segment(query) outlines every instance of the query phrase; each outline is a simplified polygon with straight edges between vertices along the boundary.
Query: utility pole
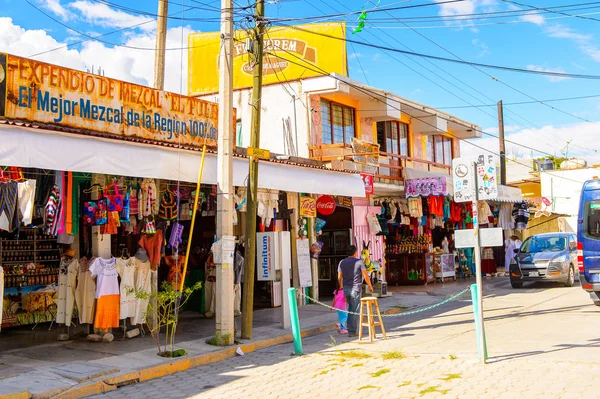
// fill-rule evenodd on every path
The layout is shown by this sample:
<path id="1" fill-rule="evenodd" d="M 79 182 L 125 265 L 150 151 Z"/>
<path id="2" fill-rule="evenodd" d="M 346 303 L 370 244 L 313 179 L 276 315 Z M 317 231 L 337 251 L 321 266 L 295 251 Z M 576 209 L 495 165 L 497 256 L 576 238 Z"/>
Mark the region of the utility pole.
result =
<path id="1" fill-rule="evenodd" d="M 168 5 L 168 0 L 159 0 L 158 9 L 157 21 L 155 61 L 154 79 L 154 88 L 160 90 L 164 90 L 165 64 L 165 53 L 166 43 L 167 27 Z"/>
<path id="2" fill-rule="evenodd" d="M 501 100 L 497 104 L 498 114 L 499 136 L 499 142 L 500 164 L 500 171 L 501 173 L 500 182 L 502 185 L 506 185 L 506 162 L 505 145 L 504 132 L 503 109 L 503 104 Z"/>
<path id="3" fill-rule="evenodd" d="M 216 338 L 226 345 L 232 345 L 234 341 L 234 298 L 233 289 L 234 283 L 233 252 L 235 244 L 233 233 L 233 165 L 232 161 L 233 143 L 232 133 L 233 129 L 233 72 L 232 68 L 233 40 L 233 0 L 221 0 L 221 45 L 219 59 L 219 98 L 218 121 L 218 148 L 217 161 L 219 166 L 217 172 L 217 237 L 221 239 L 222 251 L 221 263 L 217 265 L 216 288 Z"/>
<path id="4" fill-rule="evenodd" d="M 256 229 L 257 207 L 258 159 L 253 156 L 249 156 L 249 175 L 247 191 L 247 206 L 245 240 L 246 240 L 242 314 L 242 339 L 252 339 L 254 287 L 256 256 Z M 260 148 L 260 128 L 262 85 L 263 63 L 264 7 L 264 0 L 256 0 L 255 27 L 252 33 L 254 45 L 253 53 L 254 57 L 253 84 L 252 97 L 251 132 L 250 147 Z"/>

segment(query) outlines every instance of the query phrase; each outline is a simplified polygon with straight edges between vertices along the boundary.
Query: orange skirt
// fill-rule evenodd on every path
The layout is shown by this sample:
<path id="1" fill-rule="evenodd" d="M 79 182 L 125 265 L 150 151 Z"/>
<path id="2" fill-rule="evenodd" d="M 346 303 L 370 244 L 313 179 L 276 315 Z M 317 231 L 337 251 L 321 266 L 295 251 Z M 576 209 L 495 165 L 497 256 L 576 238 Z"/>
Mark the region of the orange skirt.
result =
<path id="1" fill-rule="evenodd" d="M 106 330 L 109 328 L 119 328 L 120 304 L 120 295 L 109 295 L 103 296 L 97 299 L 96 313 L 95 316 L 94 327 L 101 330 Z"/>

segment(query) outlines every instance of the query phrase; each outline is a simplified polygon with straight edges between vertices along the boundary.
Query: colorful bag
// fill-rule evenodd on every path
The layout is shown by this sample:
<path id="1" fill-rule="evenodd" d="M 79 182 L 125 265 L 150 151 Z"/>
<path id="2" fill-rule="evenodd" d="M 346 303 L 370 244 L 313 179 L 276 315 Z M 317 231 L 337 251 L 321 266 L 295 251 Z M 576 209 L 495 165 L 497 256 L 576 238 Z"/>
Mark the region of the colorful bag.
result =
<path id="1" fill-rule="evenodd" d="M 115 182 L 111 185 L 107 186 L 107 192 L 105 196 L 109 202 L 108 206 L 109 206 L 108 210 L 112 212 L 113 211 L 120 212 L 123 208 L 123 196 L 119 191 Z M 108 194 L 111 187 L 113 188 L 115 194 Z"/>
<path id="2" fill-rule="evenodd" d="M 123 199 L 123 208 L 121 212 L 120 213 L 120 221 L 124 223 L 126 223 L 130 222 L 130 206 L 131 200 L 130 202 L 131 194 L 131 186 L 129 186 L 125 195 Z"/>
<path id="3" fill-rule="evenodd" d="M 82 212 L 83 224 L 86 226 L 90 226 L 94 225 L 95 221 L 97 206 L 97 202 L 95 201 L 87 201 L 83 203 L 83 208 Z"/>
<path id="4" fill-rule="evenodd" d="M 94 225 L 104 225 L 108 223 L 108 211 L 110 202 L 108 198 L 100 198 L 96 203 L 95 213 L 94 220 Z"/>
<path id="5" fill-rule="evenodd" d="M 156 232 L 156 228 L 154 220 L 152 216 L 149 216 L 144 222 L 143 227 L 141 233 L 144 234 L 155 234 Z"/>
<path id="6" fill-rule="evenodd" d="M 178 211 L 176 198 L 171 192 L 167 191 L 162 196 L 158 216 L 165 221 L 169 221 L 177 219 L 178 215 Z"/>
<path id="7" fill-rule="evenodd" d="M 177 222 L 175 222 L 172 228 L 170 237 L 167 248 L 178 248 L 179 246 L 182 242 L 182 236 L 184 228 L 184 226 Z"/>

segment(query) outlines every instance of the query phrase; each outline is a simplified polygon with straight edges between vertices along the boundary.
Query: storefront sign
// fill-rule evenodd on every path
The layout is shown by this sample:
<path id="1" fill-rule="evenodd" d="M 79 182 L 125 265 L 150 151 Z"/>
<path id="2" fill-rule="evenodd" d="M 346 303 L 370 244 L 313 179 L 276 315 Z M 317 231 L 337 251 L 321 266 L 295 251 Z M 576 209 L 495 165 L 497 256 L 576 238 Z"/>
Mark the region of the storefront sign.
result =
<path id="1" fill-rule="evenodd" d="M 275 233 L 271 232 L 267 233 L 257 233 L 257 241 L 256 246 L 257 260 L 256 264 L 257 268 L 257 281 L 275 281 L 275 261 L 276 257 L 275 250 L 276 252 Z"/>
<path id="2" fill-rule="evenodd" d="M 205 143 L 210 147 L 217 147 L 217 128 L 218 105 L 207 101 L 158 90 L 135 84 L 11 55 L 0 52 L 0 118 L 18 120 L 96 132 L 109 137 L 142 139 L 178 145 L 200 147 Z"/>
<path id="3" fill-rule="evenodd" d="M 309 240 L 307 239 L 297 239 L 296 244 L 297 251 L 298 269 L 300 284 L 301 288 L 313 286 L 312 285 L 311 262 Z"/>
<path id="4" fill-rule="evenodd" d="M 322 195 L 324 196 L 320 196 L 316 202 L 316 208 L 318 213 L 325 216 L 330 215 L 334 212 L 336 208 L 336 203 L 332 196 L 326 195 Z"/>
<path id="5" fill-rule="evenodd" d="M 348 208 L 352 208 L 353 202 L 352 204 L 352 199 L 351 197 L 339 196 L 333 196 L 334 199 L 337 205 L 338 206 Z"/>
<path id="6" fill-rule="evenodd" d="M 354 162 L 361 164 L 378 167 L 379 165 L 379 144 L 375 143 L 372 143 L 355 138 L 353 138 L 352 144 L 353 154 L 353 158 Z"/>
<path id="7" fill-rule="evenodd" d="M 469 202 L 475 200 L 475 192 L 474 161 L 470 158 L 455 158 L 452 162 L 454 193 L 454 202 Z"/>
<path id="8" fill-rule="evenodd" d="M 406 198 L 413 198 L 423 196 L 432 196 L 447 195 L 446 178 L 442 177 L 431 177 L 429 178 L 424 178 L 410 179 L 406 180 L 405 184 Z"/>
<path id="9" fill-rule="evenodd" d="M 365 193 L 366 195 L 370 195 L 374 194 L 374 177 L 373 175 L 361 173 L 361 177 L 363 181 L 365 188 Z"/>
<path id="10" fill-rule="evenodd" d="M 301 196 L 300 199 L 300 216 L 303 217 L 316 217 L 316 200 L 310 197 Z"/>
<path id="11" fill-rule="evenodd" d="M 316 23 L 291 27 L 268 27 L 265 32 L 263 70 L 263 84 L 276 84 L 286 80 L 294 80 L 322 75 L 323 70 L 329 73 L 336 73 L 347 76 L 346 44 L 344 40 L 331 40 L 331 36 L 342 39 L 346 38 L 346 28 L 344 23 Z M 188 36 L 189 52 L 189 64 L 196 68 L 189 68 L 188 95 L 198 95 L 218 92 L 219 72 L 219 54 L 221 47 L 221 35 L 219 32 L 193 33 Z M 245 30 L 239 30 L 234 33 L 233 69 L 234 89 L 252 87 L 254 60 L 249 55 L 251 51 L 245 47 L 248 34 Z"/>

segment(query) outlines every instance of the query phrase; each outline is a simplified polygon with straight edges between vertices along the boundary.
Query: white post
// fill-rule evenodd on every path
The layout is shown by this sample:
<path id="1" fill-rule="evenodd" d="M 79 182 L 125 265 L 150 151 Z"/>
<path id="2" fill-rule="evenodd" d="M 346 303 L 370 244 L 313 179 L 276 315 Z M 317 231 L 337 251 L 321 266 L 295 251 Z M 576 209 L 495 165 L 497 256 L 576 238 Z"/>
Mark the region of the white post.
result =
<path id="1" fill-rule="evenodd" d="M 292 257 L 290 232 L 283 231 L 285 232 L 278 232 L 279 238 L 278 242 L 279 244 L 279 260 L 281 267 L 281 291 L 282 329 L 289 329 L 291 326 L 290 311 L 289 305 L 288 290 L 290 287 L 290 281 L 291 277 L 290 273 L 292 261 L 291 256 Z"/>
<path id="2" fill-rule="evenodd" d="M 233 141 L 232 137 L 233 127 L 233 106 L 232 102 L 233 92 L 232 80 L 233 26 L 233 0 L 221 0 L 221 47 L 219 59 L 219 99 L 218 122 L 218 144 L 217 197 L 217 237 L 222 240 L 222 263 L 217 265 L 216 288 L 216 331 L 220 338 L 230 341 L 222 343 L 231 345 L 234 341 L 234 300 L 233 287 L 234 283 L 233 254 L 234 241 L 233 232 L 233 191 L 232 180 L 233 168 L 232 163 Z"/>
<path id="3" fill-rule="evenodd" d="M 472 209 L 474 228 L 474 233 L 476 238 L 475 243 L 474 253 L 476 269 L 476 282 L 478 293 L 478 307 L 477 318 L 480 326 L 478 340 L 481 343 L 480 360 L 485 365 L 487 358 L 487 350 L 485 340 L 485 335 L 483 311 L 483 295 L 482 282 L 481 259 L 481 243 L 479 231 L 478 200 L 479 196 L 479 192 L 477 172 L 477 164 L 473 163 L 474 173 L 475 199 L 472 203 Z"/>

